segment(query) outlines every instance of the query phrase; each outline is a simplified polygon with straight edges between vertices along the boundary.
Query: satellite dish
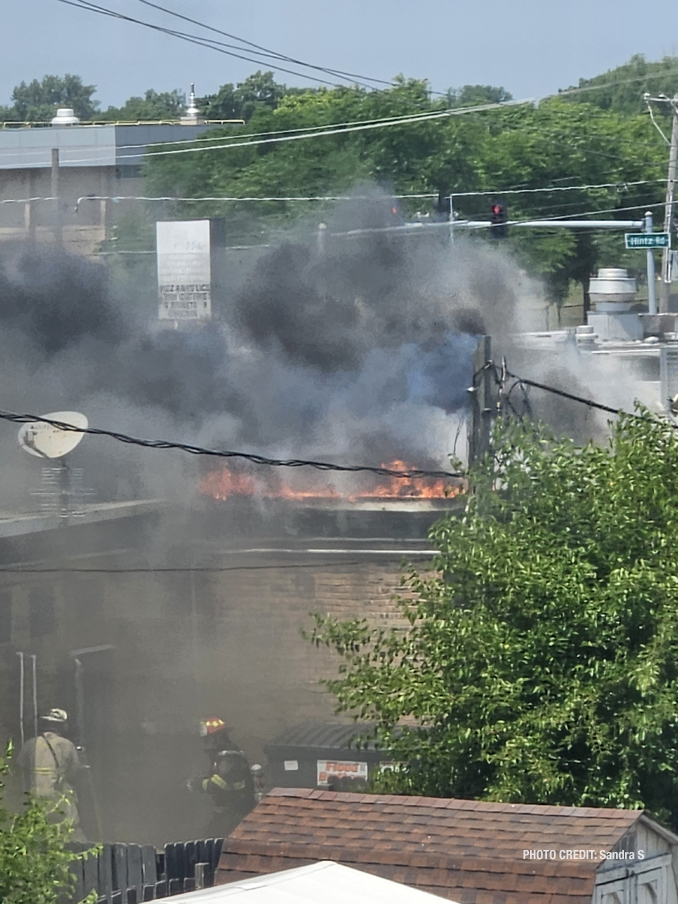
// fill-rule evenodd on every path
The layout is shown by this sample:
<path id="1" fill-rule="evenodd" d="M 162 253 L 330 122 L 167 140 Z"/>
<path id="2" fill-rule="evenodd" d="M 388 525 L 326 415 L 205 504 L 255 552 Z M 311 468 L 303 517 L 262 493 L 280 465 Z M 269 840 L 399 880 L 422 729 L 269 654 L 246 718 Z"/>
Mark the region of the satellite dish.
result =
<path id="1" fill-rule="evenodd" d="M 19 430 L 18 437 L 19 444 L 27 453 L 41 458 L 60 459 L 77 447 L 84 435 L 83 433 L 61 429 L 50 424 L 36 421 L 23 424 Z M 72 411 L 61 411 L 44 415 L 45 418 L 71 425 L 82 431 L 88 427 L 88 419 L 84 414 Z"/>

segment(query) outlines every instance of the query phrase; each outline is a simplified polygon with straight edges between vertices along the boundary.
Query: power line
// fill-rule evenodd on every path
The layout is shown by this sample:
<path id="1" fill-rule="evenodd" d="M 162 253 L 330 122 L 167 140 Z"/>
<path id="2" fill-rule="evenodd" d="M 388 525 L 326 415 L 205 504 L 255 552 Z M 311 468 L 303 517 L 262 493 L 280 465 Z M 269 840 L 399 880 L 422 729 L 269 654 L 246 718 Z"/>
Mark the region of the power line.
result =
<path id="1" fill-rule="evenodd" d="M 341 567 L 363 565 L 365 561 L 342 561 L 336 560 L 332 562 L 282 563 L 268 565 L 248 566 L 202 566 L 178 567 L 99 568 L 58 567 L 36 568 L 10 567 L 0 566 L 0 574 L 58 574 L 63 573 L 86 574 L 158 574 L 167 573 L 171 574 L 182 573 L 218 573 L 234 571 L 276 570 L 283 569 Z M 426 554 L 417 551 L 413 554 L 420 556 Z M 270 551 L 275 554 L 275 549 Z"/>
<path id="2" fill-rule="evenodd" d="M 276 137 L 239 141 L 199 148 L 182 148 L 148 153 L 143 157 L 163 156 L 211 151 L 229 148 L 247 147 L 275 143 L 281 143 L 338 134 L 343 134 L 430 121 L 519 105 L 532 103 L 531 99 L 474 106 L 448 110 L 411 114 L 386 120 L 361 123 L 346 127 L 335 127 L 331 124 L 316 131 L 303 134 L 284 135 Z M 138 155 L 121 155 L 120 159 L 125 159 L 125 156 L 133 157 Z"/>
<path id="3" fill-rule="evenodd" d="M 159 202 L 192 202 L 196 203 L 213 202 L 329 202 L 380 201 L 375 196 L 363 195 L 286 196 L 201 196 L 197 197 L 181 196 L 112 196 L 89 195 L 77 197 L 75 207 L 76 213 L 82 201 L 112 201 L 116 203 L 126 201 Z M 454 198 L 477 197 L 499 195 L 515 195 L 609 189 L 626 189 L 637 186 L 658 183 L 665 183 L 665 179 L 655 179 L 565 186 L 549 186 L 536 188 L 483 190 L 464 192 L 451 192 L 450 196 Z M 436 191 L 417 193 L 394 194 L 387 197 L 399 200 L 421 200 L 435 198 L 439 195 Z M 55 201 L 54 197 L 35 197 L 19 199 L 0 199 L 0 204 L 45 201 Z"/>
<path id="4" fill-rule="evenodd" d="M 656 75 L 649 74 L 625 78 L 605 83 L 594 85 L 581 86 L 574 88 L 559 90 L 556 96 L 569 96 L 599 90 L 604 90 L 610 87 L 615 87 L 619 85 L 645 80 L 652 80 L 663 77 L 667 74 L 678 72 L 678 65 L 672 67 L 668 67 Z"/>
<path id="5" fill-rule="evenodd" d="M 323 202 L 380 201 L 379 197 L 364 195 L 287 196 L 208 196 L 198 197 L 176 196 L 107 196 L 90 195 L 79 197 L 76 202 L 76 208 L 85 200 L 99 201 L 106 200 L 115 201 L 176 202 Z M 515 195 L 607 189 L 625 189 L 637 186 L 658 183 L 665 183 L 666 179 L 653 179 L 651 180 L 623 181 L 565 186 L 549 186 L 536 188 L 483 190 L 463 192 L 450 191 L 450 196 L 454 198 L 474 197 L 500 195 Z M 400 200 L 438 198 L 438 192 L 388 194 L 388 198 Z M 32 199 L 8 199 L 0 203 L 17 203 L 30 200 L 55 200 L 51 198 L 34 198 Z"/>
<path id="6" fill-rule="evenodd" d="M 330 124 L 309 132 L 298 132 L 294 134 L 253 140 L 244 140 L 202 147 L 177 148 L 169 150 L 151 152 L 144 155 L 144 159 L 152 157 L 192 153 L 203 153 L 213 150 L 246 147 L 316 138 L 328 135 L 342 134 L 429 121 L 514 106 L 532 103 L 532 98 L 518 101 L 511 101 L 445 110 L 403 115 L 389 119 L 363 122 L 347 127 Z M 66 162 L 70 165 L 96 162 L 94 157 L 70 159 Z M 138 154 L 118 155 L 118 160 L 137 159 Z M 58 2 L 71 2 L 71 0 L 58 0 Z"/>
<path id="7" fill-rule="evenodd" d="M 591 408 L 600 410 L 611 414 L 618 415 L 622 414 L 630 417 L 634 417 L 643 420 L 649 420 L 649 418 L 627 412 L 574 394 L 527 378 L 521 377 L 507 370 L 506 376 L 515 380 L 517 385 L 531 386 L 578 403 L 583 404 Z"/>
<path id="8" fill-rule="evenodd" d="M 226 45 L 221 42 L 171 29 L 120 13 L 86 0 L 57 0 L 60 2 L 70 6 L 143 26 L 153 30 L 230 56 L 260 65 L 262 60 L 245 55 L 226 48 L 234 45 Z M 335 83 L 305 73 L 301 73 L 285 67 L 266 62 L 273 69 L 294 75 L 333 87 Z M 348 79 L 357 84 L 363 84 L 353 79 Z M 370 88 L 369 84 L 362 87 Z"/>
<path id="9" fill-rule="evenodd" d="M 220 46 L 223 42 L 218 42 L 166 28 L 115 12 L 86 0 L 57 0 L 75 7 L 128 21 L 207 47 L 250 62 L 260 63 L 260 60 L 249 58 L 224 49 Z M 232 38 L 259 50 L 258 56 L 270 56 L 292 62 L 307 68 L 312 68 L 350 80 L 357 84 L 361 83 L 355 79 L 362 78 L 383 84 L 393 84 L 380 79 L 375 79 L 365 76 L 357 76 L 337 70 L 315 66 L 275 52 L 207 25 L 174 12 L 146 0 L 139 0 L 144 4 L 198 25 L 198 26 Z M 625 78 L 597 85 L 590 85 L 560 90 L 554 94 L 545 96 L 542 100 L 548 97 L 567 97 L 597 90 L 602 90 L 619 85 L 649 79 L 660 78 L 678 69 L 678 67 L 670 67 L 655 75 L 645 75 Z M 297 75 L 326 84 L 328 83 L 309 75 L 299 73 L 271 64 L 271 68 Z M 445 96 L 444 92 L 430 92 Z"/>
<path id="10" fill-rule="evenodd" d="M 361 121 L 349 126 L 330 124 L 316 128 L 312 131 L 299 130 L 292 134 L 282 134 L 278 137 L 239 141 L 203 147 L 177 148 L 170 150 L 150 152 L 144 155 L 144 159 L 155 156 L 163 156 L 187 153 L 196 153 L 222 149 L 255 146 L 272 143 L 293 141 L 330 135 L 341 134 L 439 119 L 506 107 L 512 105 L 522 105 L 532 103 L 531 99 L 511 101 L 494 104 L 486 104 L 449 110 L 410 114 L 384 119 Z M 92 157 L 70 158 L 66 161 L 68 165 L 96 163 L 96 159 Z M 139 158 L 138 154 L 118 155 L 118 160 L 133 159 Z M 58 0 L 58 2 L 71 2 L 71 0 Z M 170 144 L 177 144 L 180 142 L 166 142 Z M 32 166 L 29 162 L 24 168 Z M 227 140 L 222 135 L 222 140 Z"/>
<path id="11" fill-rule="evenodd" d="M 627 417 L 642 421 L 652 422 L 656 420 L 651 416 L 633 413 L 582 397 L 558 388 L 514 374 L 506 369 L 505 375 L 516 381 L 514 385 L 530 386 L 552 394 L 586 406 L 592 409 L 600 410 L 610 414 Z M 678 422 L 666 421 L 666 425 L 674 429 L 678 429 Z M 497 368 L 493 365 L 494 374 L 497 380 Z"/>
<path id="12" fill-rule="evenodd" d="M 22 424 L 35 422 L 44 423 L 65 431 L 92 435 L 105 436 L 127 444 L 153 449 L 182 451 L 195 455 L 201 455 L 229 459 L 241 459 L 257 465 L 297 468 L 308 467 L 316 470 L 353 473 L 364 472 L 405 479 L 436 478 L 462 478 L 461 473 L 439 470 L 411 469 L 404 470 L 362 465 L 341 465 L 320 461 L 297 459 L 274 459 L 256 454 L 224 450 L 217 450 L 164 440 L 152 440 L 137 438 L 121 433 L 93 427 L 79 428 L 69 424 L 40 416 L 0 411 L 0 419 Z"/>
<path id="13" fill-rule="evenodd" d="M 149 0 L 137 0 L 142 4 L 159 10 L 167 14 L 198 26 L 205 29 L 237 41 L 263 53 L 288 62 L 334 75 L 351 79 L 357 79 L 374 82 L 384 85 L 392 85 L 393 81 L 372 78 L 354 73 L 311 64 L 277 52 L 263 46 L 242 38 L 166 8 Z"/>

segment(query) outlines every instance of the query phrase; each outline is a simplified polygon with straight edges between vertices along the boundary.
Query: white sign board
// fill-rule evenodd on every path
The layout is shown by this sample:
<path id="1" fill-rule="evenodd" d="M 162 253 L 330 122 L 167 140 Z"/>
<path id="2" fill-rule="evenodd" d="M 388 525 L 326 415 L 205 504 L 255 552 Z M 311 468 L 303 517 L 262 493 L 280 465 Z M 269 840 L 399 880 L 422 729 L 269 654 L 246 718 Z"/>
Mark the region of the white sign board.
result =
<path id="1" fill-rule="evenodd" d="M 368 777 L 368 765 L 366 762 L 352 761 L 335 761 L 317 760 L 317 784 L 319 787 L 328 786 L 332 779 L 359 779 L 366 781 Z"/>
<path id="2" fill-rule="evenodd" d="M 195 220 L 191 221 L 160 221 L 156 223 L 156 236 L 159 314 L 159 320 L 206 320 L 211 318 L 212 288 L 212 279 L 210 229 L 210 220 Z"/>

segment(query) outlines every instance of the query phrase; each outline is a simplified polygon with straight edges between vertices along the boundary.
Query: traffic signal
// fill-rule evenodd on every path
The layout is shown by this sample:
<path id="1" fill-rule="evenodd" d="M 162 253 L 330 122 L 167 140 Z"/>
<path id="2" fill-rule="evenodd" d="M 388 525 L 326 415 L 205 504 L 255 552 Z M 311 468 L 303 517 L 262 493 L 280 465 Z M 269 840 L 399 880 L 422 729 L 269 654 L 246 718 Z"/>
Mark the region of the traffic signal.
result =
<path id="1" fill-rule="evenodd" d="M 502 200 L 494 200 L 491 205 L 490 214 L 491 227 L 490 234 L 492 238 L 505 238 L 508 233 L 508 210 L 506 202 Z"/>

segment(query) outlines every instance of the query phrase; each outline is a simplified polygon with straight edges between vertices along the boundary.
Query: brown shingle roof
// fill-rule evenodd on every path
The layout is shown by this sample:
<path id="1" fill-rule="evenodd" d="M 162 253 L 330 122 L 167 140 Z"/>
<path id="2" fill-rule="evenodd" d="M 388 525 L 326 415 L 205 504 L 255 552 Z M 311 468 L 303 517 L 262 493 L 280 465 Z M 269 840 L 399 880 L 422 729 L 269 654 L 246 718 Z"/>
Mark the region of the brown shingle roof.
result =
<path id="1" fill-rule="evenodd" d="M 217 881 L 224 883 L 329 858 L 466 904 L 560 904 L 590 901 L 598 860 L 559 860 L 561 850 L 611 850 L 639 818 L 642 811 L 507 804 L 434 798 L 357 794 L 301 789 L 274 789 L 225 841 Z M 523 851 L 533 849 L 555 851 L 555 860 L 524 859 Z"/>

